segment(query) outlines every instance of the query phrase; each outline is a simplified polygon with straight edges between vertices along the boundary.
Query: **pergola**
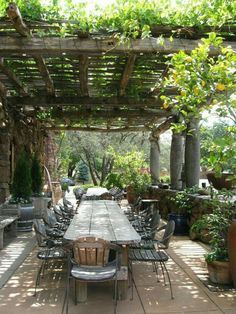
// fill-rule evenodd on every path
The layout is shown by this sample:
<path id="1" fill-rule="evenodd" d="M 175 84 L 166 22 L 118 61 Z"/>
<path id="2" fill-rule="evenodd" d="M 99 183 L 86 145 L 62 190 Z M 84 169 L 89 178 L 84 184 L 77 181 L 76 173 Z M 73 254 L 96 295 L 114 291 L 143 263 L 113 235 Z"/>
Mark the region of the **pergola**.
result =
<path id="1" fill-rule="evenodd" d="M 179 91 L 170 85 L 164 92 L 161 87 L 162 81 L 168 73 L 167 61 L 170 55 L 181 50 L 189 52 L 198 45 L 201 37 L 206 37 L 211 28 L 189 28 L 162 26 L 156 26 L 152 28 L 152 38 L 130 40 L 125 43 L 119 43 L 114 36 L 104 33 L 89 34 L 85 33 L 68 34 L 64 37 L 59 37 L 60 20 L 55 24 L 40 21 L 26 22 L 22 18 L 18 9 L 14 4 L 10 4 L 7 10 L 8 17 L 0 18 L 0 94 L 2 101 L 2 128 L 6 126 L 9 115 L 16 121 L 22 120 L 26 125 L 34 125 L 40 121 L 40 129 L 44 131 L 55 130 L 78 130 L 108 132 L 141 131 L 152 131 L 151 142 L 153 150 L 153 158 L 151 158 L 151 167 L 153 171 L 154 181 L 158 179 L 158 174 L 155 169 L 158 158 L 158 139 L 160 134 L 168 129 L 172 123 L 179 115 L 171 109 L 165 110 L 160 95 L 176 95 Z M 172 160 L 176 160 L 173 167 L 172 176 L 177 183 L 181 171 L 182 157 L 178 157 L 176 147 L 179 137 L 175 136 L 172 145 Z M 217 29 L 219 34 L 223 34 L 226 38 L 224 44 L 236 49 L 235 40 L 236 26 L 225 26 Z M 211 55 L 217 54 L 217 50 L 212 48 Z M 196 156 L 196 144 L 192 154 Z M 173 41 L 169 39 L 170 35 L 174 36 Z M 164 39 L 160 40 L 160 34 Z"/>

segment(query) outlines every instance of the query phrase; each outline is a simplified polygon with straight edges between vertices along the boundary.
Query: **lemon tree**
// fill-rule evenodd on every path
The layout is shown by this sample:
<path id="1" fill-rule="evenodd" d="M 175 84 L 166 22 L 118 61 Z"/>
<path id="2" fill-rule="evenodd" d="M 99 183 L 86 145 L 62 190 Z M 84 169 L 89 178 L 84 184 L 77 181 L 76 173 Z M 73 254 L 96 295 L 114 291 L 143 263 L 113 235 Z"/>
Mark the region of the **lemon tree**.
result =
<path id="1" fill-rule="evenodd" d="M 202 39 L 202 43 L 188 55 L 183 51 L 174 54 L 169 62 L 170 67 L 169 74 L 166 78 L 163 84 L 165 88 L 169 86 L 176 87 L 177 93 L 174 97 L 162 95 L 161 97 L 164 101 L 163 106 L 163 110 L 173 110 L 179 118 L 180 123 L 173 124 L 173 128 L 177 131 L 181 132 L 185 130 L 189 122 L 193 119 L 199 119 L 204 110 L 209 110 L 217 104 L 219 106 L 225 106 L 229 105 L 228 101 L 229 97 L 233 92 L 235 88 L 235 82 L 236 56 L 233 50 L 229 47 L 222 46 L 222 38 L 217 37 L 215 33 L 211 33 L 207 39 Z M 219 51 L 219 55 L 211 55 L 211 50 L 213 47 Z"/>

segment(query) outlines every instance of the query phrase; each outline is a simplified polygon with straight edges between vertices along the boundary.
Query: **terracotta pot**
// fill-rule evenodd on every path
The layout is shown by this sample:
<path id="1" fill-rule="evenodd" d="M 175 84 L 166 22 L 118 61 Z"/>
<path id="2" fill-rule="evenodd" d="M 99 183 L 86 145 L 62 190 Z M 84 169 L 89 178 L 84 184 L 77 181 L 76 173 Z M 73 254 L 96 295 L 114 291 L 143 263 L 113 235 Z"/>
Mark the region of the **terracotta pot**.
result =
<path id="1" fill-rule="evenodd" d="M 232 278 L 230 273 L 229 262 L 225 261 L 210 261 L 212 262 L 207 261 L 207 266 L 210 280 L 214 283 L 223 284 L 231 284 L 232 282 Z"/>
<path id="2" fill-rule="evenodd" d="M 214 171 L 209 171 L 207 174 L 207 178 L 210 183 L 212 184 L 215 189 L 220 190 L 224 188 L 229 190 L 233 188 L 233 182 L 232 180 L 228 180 L 235 174 L 231 173 L 223 173 L 222 172 L 221 177 L 216 177 Z"/>
<path id="3" fill-rule="evenodd" d="M 228 250 L 229 258 L 230 270 L 233 281 L 234 287 L 236 287 L 236 248 L 235 250 L 236 244 L 236 220 L 234 219 L 231 224 L 229 228 L 228 235 Z"/>
<path id="4" fill-rule="evenodd" d="M 137 198 L 137 196 L 133 187 L 131 186 L 127 186 L 126 190 L 127 192 L 127 197 L 128 203 L 132 204 L 135 203 L 135 202 Z"/>

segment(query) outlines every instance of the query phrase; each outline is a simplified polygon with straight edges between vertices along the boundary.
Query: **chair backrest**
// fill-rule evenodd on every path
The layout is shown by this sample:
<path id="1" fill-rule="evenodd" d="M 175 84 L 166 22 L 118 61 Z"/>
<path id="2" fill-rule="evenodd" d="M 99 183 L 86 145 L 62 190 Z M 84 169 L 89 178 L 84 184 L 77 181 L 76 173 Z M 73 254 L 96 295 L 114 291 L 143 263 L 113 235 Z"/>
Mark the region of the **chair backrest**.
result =
<path id="1" fill-rule="evenodd" d="M 39 246 L 41 246 L 45 244 L 44 240 L 47 238 L 46 229 L 45 225 L 42 219 L 33 219 L 33 225 L 35 232 L 38 245 Z"/>
<path id="2" fill-rule="evenodd" d="M 54 211 L 52 209 L 48 208 L 47 208 L 43 216 L 43 220 L 44 220 L 46 224 L 52 227 L 55 226 L 55 225 L 57 222 L 56 216 Z"/>
<path id="3" fill-rule="evenodd" d="M 81 266 L 98 266 L 102 267 L 106 265 L 108 262 L 109 255 L 110 249 L 110 242 L 107 241 L 103 239 L 90 236 L 86 237 L 82 237 L 77 239 L 73 242 L 73 248 L 74 258 L 75 262 L 79 264 Z"/>
<path id="4" fill-rule="evenodd" d="M 156 227 L 156 228 L 159 227 L 160 223 L 161 217 L 159 213 L 160 212 L 156 210 L 153 214 L 150 222 L 150 226 L 151 228 Z"/>
<path id="5" fill-rule="evenodd" d="M 104 200 L 112 200 L 112 195 L 108 192 L 104 192 L 106 193 L 101 194 L 99 198 L 99 199 Z"/>
<path id="6" fill-rule="evenodd" d="M 168 221 L 165 227 L 165 229 L 162 239 L 160 240 L 161 246 L 161 248 L 168 249 L 171 238 L 174 233 L 175 227 L 175 221 L 171 220 L 169 221 Z"/>

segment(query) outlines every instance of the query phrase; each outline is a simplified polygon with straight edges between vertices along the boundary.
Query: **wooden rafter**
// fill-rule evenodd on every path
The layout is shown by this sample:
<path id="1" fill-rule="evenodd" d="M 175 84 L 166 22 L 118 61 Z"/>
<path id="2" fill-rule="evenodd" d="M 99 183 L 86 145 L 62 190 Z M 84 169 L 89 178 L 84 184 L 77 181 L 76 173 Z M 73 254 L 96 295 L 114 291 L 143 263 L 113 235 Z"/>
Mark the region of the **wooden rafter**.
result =
<path id="1" fill-rule="evenodd" d="M 169 115 L 170 115 L 170 111 L 168 115 L 168 113 L 162 110 L 156 110 L 155 112 L 151 111 L 143 110 L 119 110 L 115 109 L 111 110 L 89 110 L 83 109 L 77 110 L 63 111 L 59 109 L 59 110 L 55 109 L 57 110 L 52 111 L 51 116 L 53 118 L 66 119 L 70 119 L 68 120 L 73 121 L 77 120 L 82 117 L 83 118 L 103 118 L 103 119 L 126 118 L 124 119 L 131 118 L 152 119 L 154 115 L 156 115 L 160 118 L 161 117 L 165 117 Z"/>
<path id="2" fill-rule="evenodd" d="M 165 54 L 176 53 L 181 50 L 189 53 L 199 45 L 201 41 L 200 40 L 180 39 L 176 38 L 171 41 L 167 39 L 164 40 L 164 44 L 160 44 L 155 38 L 138 39 L 131 41 L 131 44 L 118 44 L 116 40 L 112 39 L 103 39 L 99 40 L 91 39 L 69 38 L 48 37 L 42 38 L 26 38 L 22 37 L 18 38 L 12 38 L 8 36 L 0 36 L 0 54 L 3 56 L 8 56 L 11 54 L 20 54 L 18 55 L 26 54 L 30 55 L 61 56 L 62 54 L 76 56 L 79 54 L 96 55 L 101 55 L 108 52 L 113 54 L 128 53 L 143 53 L 147 54 L 152 53 L 161 53 Z M 225 47 L 231 46 L 236 51 L 236 42 L 225 41 L 221 44 Z M 219 54 L 219 49 L 212 47 L 211 48 L 208 54 L 212 56 Z"/>
<path id="3" fill-rule="evenodd" d="M 27 37 L 27 39 L 32 38 L 32 35 L 30 31 L 24 22 L 21 16 L 20 12 L 18 8 L 14 3 L 10 3 L 7 9 L 7 13 L 13 24 L 15 28 L 18 32 L 20 34 L 24 37 Z M 46 65 L 45 61 L 41 55 L 34 55 L 35 62 L 44 81 L 46 86 L 47 92 L 50 96 L 55 94 L 54 85 Z"/>
<path id="4" fill-rule="evenodd" d="M 120 96 L 124 96 L 125 94 L 125 90 L 128 84 L 130 77 L 131 74 L 133 70 L 136 58 L 136 55 L 134 54 L 129 55 L 129 56 L 125 65 L 124 71 L 122 77 L 120 84 L 118 95 Z"/>
<path id="5" fill-rule="evenodd" d="M 40 56 L 35 56 L 34 59 L 41 75 L 44 81 L 46 86 L 47 92 L 49 95 L 53 95 L 55 94 L 54 85 L 51 77 L 47 67 L 44 59 Z"/>
<path id="6" fill-rule="evenodd" d="M 145 127 L 128 127 L 116 128 L 112 128 L 106 129 L 108 128 L 90 127 L 71 126 L 49 126 L 51 127 L 46 127 L 45 129 L 53 131 L 67 130 L 68 131 L 75 131 L 94 132 L 99 132 L 103 133 L 112 132 L 116 133 L 127 132 L 142 132 L 149 131 L 151 130 Z"/>
<path id="7" fill-rule="evenodd" d="M 27 96 L 29 95 L 27 87 L 26 88 L 22 82 L 13 71 L 4 64 L 4 59 L 2 58 L 0 58 L 0 69 L 12 82 L 18 89 L 19 87 L 20 92 L 22 96 Z"/>
<path id="8" fill-rule="evenodd" d="M 82 96 L 88 96 L 89 92 L 88 91 L 88 72 L 89 58 L 86 56 L 83 55 L 79 57 L 79 73 L 80 87 L 80 91 Z"/>
<path id="9" fill-rule="evenodd" d="M 8 102 L 15 106 L 28 106 L 35 107 L 37 106 L 42 107 L 65 106 L 82 106 L 89 109 L 100 107 L 113 108 L 119 108 L 123 106 L 126 107 L 142 108 L 147 107 L 161 108 L 163 104 L 163 101 L 152 97 L 147 98 L 143 100 L 133 98 L 123 97 L 79 97 L 75 96 L 61 97 L 39 96 L 31 97 L 19 97 L 8 97 Z"/>

